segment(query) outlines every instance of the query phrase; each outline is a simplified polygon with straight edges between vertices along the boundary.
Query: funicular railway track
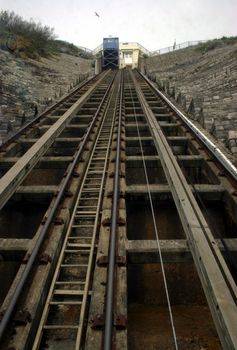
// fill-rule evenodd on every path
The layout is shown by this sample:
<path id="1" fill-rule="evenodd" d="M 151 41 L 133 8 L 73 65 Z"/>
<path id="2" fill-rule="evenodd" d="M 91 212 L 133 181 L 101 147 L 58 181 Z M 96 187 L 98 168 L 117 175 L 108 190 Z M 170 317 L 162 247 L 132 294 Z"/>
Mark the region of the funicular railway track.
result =
<path id="1" fill-rule="evenodd" d="M 237 349 L 236 267 L 237 229 L 236 170 L 220 151 L 194 132 L 185 119 L 148 80 L 136 71 L 109 71 L 101 74 L 79 88 L 40 118 L 8 140 L 1 150 L 0 204 L 3 227 L 0 231 L 0 249 L 3 263 L 14 261 L 17 265 L 3 293 L 1 310 L 2 318 L 0 326 L 1 349 L 113 349 L 194 349 L 205 345 L 209 349 Z M 185 331 L 175 304 L 183 304 L 187 307 L 189 300 L 201 301 L 200 311 L 210 330 L 210 335 L 198 329 L 193 337 L 194 327 L 191 323 Z M 157 313 L 150 322 L 144 322 L 151 308 Z M 191 305 L 189 315 L 195 325 L 195 307 Z M 166 317 L 159 312 L 165 306 Z M 16 212 L 16 225 L 12 221 Z M 161 321 L 168 326 L 162 328 Z M 193 335 L 189 341 L 187 334 Z"/>

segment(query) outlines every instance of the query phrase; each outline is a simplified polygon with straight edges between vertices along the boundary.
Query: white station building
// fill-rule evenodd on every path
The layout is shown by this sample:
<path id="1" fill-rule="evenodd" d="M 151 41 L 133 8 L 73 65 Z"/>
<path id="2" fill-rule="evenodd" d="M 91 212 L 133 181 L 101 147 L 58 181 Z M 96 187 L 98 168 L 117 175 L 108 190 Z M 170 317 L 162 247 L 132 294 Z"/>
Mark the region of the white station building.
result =
<path id="1" fill-rule="evenodd" d="M 137 68 L 139 64 L 139 58 L 145 54 L 146 55 L 150 55 L 150 52 L 137 42 L 125 42 L 123 43 L 119 43 L 119 68 L 122 69 L 126 67 Z M 102 44 L 96 48 L 93 52 L 94 55 L 98 55 L 98 54 L 102 53 L 103 48 Z"/>
<path id="2" fill-rule="evenodd" d="M 123 43 L 120 43 L 119 51 L 119 58 L 120 56 L 119 63 L 119 67 L 122 68 L 129 67 L 133 68 L 137 68 L 138 67 L 139 57 L 145 55 L 143 54 L 149 55 L 149 51 L 143 47 L 143 46 L 136 42 L 128 42 Z"/>

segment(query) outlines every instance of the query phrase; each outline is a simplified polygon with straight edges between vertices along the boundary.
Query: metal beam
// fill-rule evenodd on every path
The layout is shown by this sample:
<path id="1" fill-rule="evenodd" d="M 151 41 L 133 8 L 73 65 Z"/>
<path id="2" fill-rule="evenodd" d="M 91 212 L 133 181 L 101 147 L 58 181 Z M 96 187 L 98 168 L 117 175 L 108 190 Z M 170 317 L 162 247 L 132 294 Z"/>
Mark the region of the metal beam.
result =
<path id="1" fill-rule="evenodd" d="M 126 246 L 128 257 L 128 263 L 138 263 L 142 264 L 149 263 L 160 263 L 160 259 L 157 250 L 157 240 L 127 240 Z M 192 261 L 192 256 L 186 240 L 182 239 L 177 240 L 160 240 L 160 244 L 162 255 L 163 260 L 165 263 L 180 262 L 185 262 Z M 232 252 L 237 252 L 237 239 L 224 239 L 225 243 Z M 219 238 L 216 242 L 221 251 L 224 251 L 224 246 Z"/>
<path id="2" fill-rule="evenodd" d="M 30 243 L 31 245 L 32 240 L 30 239 L 19 239 L 15 238 L 11 239 L 7 238 L 6 239 L 2 238 L 0 240 L 0 252 L 8 252 L 21 251 L 26 252 L 29 248 Z"/>
<path id="3" fill-rule="evenodd" d="M 194 190 L 204 199 L 216 201 L 221 200 L 225 192 L 224 188 L 220 185 L 202 184 L 195 184 L 194 186 L 190 186 L 191 191 L 194 192 Z M 149 187 L 151 192 L 153 196 L 153 198 L 156 198 L 160 196 L 167 195 L 171 194 L 170 186 L 166 184 L 151 184 Z M 142 184 L 138 184 L 134 185 L 127 185 L 126 188 L 126 194 L 130 196 L 136 195 L 139 196 L 145 196 L 148 194 L 147 191 L 147 186 Z"/>
<path id="4" fill-rule="evenodd" d="M 178 158 L 179 161 L 182 162 L 183 165 L 189 167 L 201 167 L 203 163 L 203 157 L 199 155 L 179 155 Z M 141 163 L 142 166 L 143 159 L 142 156 L 127 156 L 126 159 L 126 163 L 129 164 L 136 163 Z M 144 156 L 145 161 L 148 162 L 156 162 L 158 167 L 158 162 L 162 161 L 161 160 L 160 156 L 152 155 L 154 156 L 146 155 L 148 156 Z"/>
<path id="5" fill-rule="evenodd" d="M 68 163 L 69 163 L 73 161 L 73 156 L 42 156 L 37 165 L 37 168 L 41 169 L 42 168 L 53 168 L 51 169 L 57 168 L 55 169 L 62 168 L 66 168 Z M 21 157 L 8 157 L 1 160 L 0 159 L 0 163 L 1 169 L 9 169 L 21 159 Z"/>

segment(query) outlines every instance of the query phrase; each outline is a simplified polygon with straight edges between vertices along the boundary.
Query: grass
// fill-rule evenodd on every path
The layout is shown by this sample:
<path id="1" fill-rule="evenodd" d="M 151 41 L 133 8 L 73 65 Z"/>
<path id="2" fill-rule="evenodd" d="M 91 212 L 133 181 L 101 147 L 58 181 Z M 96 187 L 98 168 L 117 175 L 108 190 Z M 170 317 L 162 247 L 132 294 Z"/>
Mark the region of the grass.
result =
<path id="1" fill-rule="evenodd" d="M 236 36 L 234 37 L 224 37 L 217 39 L 210 40 L 204 43 L 198 44 L 196 48 L 196 50 L 200 52 L 205 53 L 214 49 L 222 47 L 226 45 L 232 45 L 236 43 L 237 43 L 237 38 Z"/>

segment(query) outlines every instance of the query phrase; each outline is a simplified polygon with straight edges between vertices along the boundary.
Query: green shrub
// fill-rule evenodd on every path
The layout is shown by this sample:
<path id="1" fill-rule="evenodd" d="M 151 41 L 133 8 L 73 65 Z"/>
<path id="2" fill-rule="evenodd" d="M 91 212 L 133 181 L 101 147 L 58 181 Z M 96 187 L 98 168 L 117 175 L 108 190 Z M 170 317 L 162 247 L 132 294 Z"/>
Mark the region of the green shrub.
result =
<path id="1" fill-rule="evenodd" d="M 46 57 L 59 53 L 67 53 L 79 57 L 90 59 L 92 58 L 92 54 L 85 51 L 70 43 L 60 40 L 56 40 L 56 37 L 54 33 L 54 29 L 47 26 L 44 26 L 40 23 L 35 23 L 33 20 L 27 21 L 13 12 L 5 11 L 0 11 L 0 48 L 7 50 L 13 53 L 24 57 L 28 57 L 36 59 L 41 56 Z"/>
<path id="2" fill-rule="evenodd" d="M 200 52 L 205 53 L 216 48 L 223 47 L 221 46 L 227 45 L 231 45 L 235 43 L 237 43 L 237 37 L 223 37 L 219 39 L 210 40 L 204 43 L 201 43 L 196 46 L 196 50 Z"/>
<path id="3" fill-rule="evenodd" d="M 44 26 L 40 23 L 35 23 L 33 20 L 27 21 L 13 12 L 1 11 L 0 14 L 0 42 L 1 48 L 9 49 L 11 51 L 16 53 L 20 53 L 24 52 L 27 56 L 31 57 L 40 56 L 46 56 L 52 53 L 51 49 L 51 42 L 55 39 L 54 30 L 48 26 Z"/>

